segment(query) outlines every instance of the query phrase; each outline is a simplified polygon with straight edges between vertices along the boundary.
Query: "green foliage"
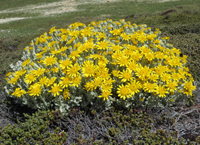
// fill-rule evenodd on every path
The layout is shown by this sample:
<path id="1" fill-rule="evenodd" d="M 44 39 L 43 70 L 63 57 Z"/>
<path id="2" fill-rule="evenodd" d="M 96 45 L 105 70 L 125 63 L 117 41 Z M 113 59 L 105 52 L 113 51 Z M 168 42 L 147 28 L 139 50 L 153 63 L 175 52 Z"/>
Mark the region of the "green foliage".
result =
<path id="1" fill-rule="evenodd" d="M 66 141 L 67 134 L 64 132 L 59 133 L 61 129 L 57 128 L 53 131 L 51 133 L 48 131 L 50 123 L 50 121 L 54 119 L 54 112 L 46 111 L 39 111 L 31 116 L 25 114 L 23 115 L 27 118 L 26 121 L 24 123 L 18 122 L 19 123 L 13 126 L 9 125 L 3 128 L 0 132 L 0 143 L 5 144 L 3 145 L 16 144 L 26 144 L 24 145 L 33 144 L 56 144 L 54 145 L 60 144 L 60 145 L 65 141 Z"/>

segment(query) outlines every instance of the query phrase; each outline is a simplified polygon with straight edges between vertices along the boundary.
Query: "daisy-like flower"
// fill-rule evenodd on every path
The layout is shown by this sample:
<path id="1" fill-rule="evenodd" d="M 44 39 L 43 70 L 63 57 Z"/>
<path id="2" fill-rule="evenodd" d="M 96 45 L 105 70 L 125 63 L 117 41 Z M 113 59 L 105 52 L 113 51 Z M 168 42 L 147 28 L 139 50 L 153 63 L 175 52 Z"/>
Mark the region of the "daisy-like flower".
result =
<path id="1" fill-rule="evenodd" d="M 118 89 L 117 87 L 117 93 L 120 98 L 123 98 L 124 101 L 126 97 L 129 98 L 131 94 L 130 90 L 128 86 L 124 86 L 122 83 L 121 87 L 120 85 Z"/>
<path id="2" fill-rule="evenodd" d="M 62 91 L 62 90 L 60 85 L 55 83 L 54 82 L 54 86 L 51 86 L 52 89 L 47 92 L 49 92 L 53 94 L 55 98 L 56 94 L 57 96 L 61 93 L 58 93 Z"/>
<path id="3" fill-rule="evenodd" d="M 75 77 L 80 73 L 78 72 L 81 68 L 79 64 L 78 66 L 77 62 L 76 64 L 73 65 L 75 66 L 71 65 L 67 68 L 67 75 L 71 77 Z"/>
<path id="4" fill-rule="evenodd" d="M 124 55 L 122 56 L 118 59 L 119 61 L 119 65 L 122 66 L 128 66 L 129 62 L 129 60 L 127 56 Z"/>
<path id="5" fill-rule="evenodd" d="M 172 75 L 171 76 L 174 81 L 178 81 L 180 78 L 180 74 L 178 73 L 174 73 L 176 72 L 172 73 Z"/>
<path id="6" fill-rule="evenodd" d="M 129 69 L 133 71 L 136 70 L 137 66 L 138 68 L 138 64 L 134 61 L 131 61 L 128 63 L 128 67 L 127 65 L 128 69 Z"/>
<path id="7" fill-rule="evenodd" d="M 55 78 L 47 79 L 48 81 L 46 84 L 47 87 L 54 83 L 57 78 L 56 76 Z"/>
<path id="8" fill-rule="evenodd" d="M 142 58 L 142 54 L 139 54 L 141 53 L 137 50 L 133 52 L 132 53 L 131 58 L 132 60 L 137 62 L 138 61 Z"/>
<path id="9" fill-rule="evenodd" d="M 67 89 L 66 88 L 63 92 L 63 96 L 65 100 L 68 99 L 70 99 L 69 94 L 69 90 Z"/>
<path id="10" fill-rule="evenodd" d="M 103 91 L 101 95 L 97 97 L 102 98 L 103 98 L 103 101 L 108 100 L 108 97 L 114 94 L 111 94 L 111 91 Z"/>
<path id="11" fill-rule="evenodd" d="M 109 32 L 112 33 L 114 35 L 120 35 L 121 33 L 121 29 L 115 29 Z"/>
<path id="12" fill-rule="evenodd" d="M 26 73 L 26 70 L 18 70 L 20 71 L 16 71 L 15 74 L 19 77 Z"/>
<path id="13" fill-rule="evenodd" d="M 113 60 L 117 60 L 122 56 L 122 52 L 120 51 L 116 51 L 112 56 L 112 57 Z"/>
<path id="14" fill-rule="evenodd" d="M 125 33 L 124 33 L 120 35 L 123 39 L 124 40 L 129 41 L 130 37 L 130 36 Z"/>
<path id="15" fill-rule="evenodd" d="M 43 86 L 48 82 L 48 78 L 47 80 L 46 76 L 45 76 L 41 78 L 40 79 L 38 83 L 42 86 Z"/>
<path id="16" fill-rule="evenodd" d="M 52 56 L 49 57 L 47 56 L 44 61 L 43 63 L 47 66 L 51 65 L 51 66 L 57 62 L 57 58 L 55 56 L 55 58 Z"/>
<path id="17" fill-rule="evenodd" d="M 164 85 L 162 87 L 160 83 L 158 87 L 158 84 L 155 88 L 157 89 L 155 91 L 157 95 L 158 93 L 159 97 L 166 97 L 166 94 L 168 94 L 168 92 Z"/>
<path id="18" fill-rule="evenodd" d="M 30 84 L 36 80 L 36 79 L 35 75 L 31 73 L 32 74 L 26 74 L 25 77 L 25 82 L 28 84 Z"/>
<path id="19" fill-rule="evenodd" d="M 120 73 L 120 71 L 114 70 L 112 70 L 112 72 L 113 76 L 118 77 Z"/>
<path id="20" fill-rule="evenodd" d="M 100 76 L 101 78 L 106 80 L 107 79 L 110 77 L 109 71 L 106 67 L 102 72 L 101 70 Z"/>
<path id="21" fill-rule="evenodd" d="M 120 51 L 124 48 L 119 45 L 115 45 L 113 44 L 111 48 L 113 51 Z"/>
<path id="22" fill-rule="evenodd" d="M 78 87 L 80 84 L 82 79 L 81 75 L 79 75 L 77 76 L 73 78 L 72 77 L 71 83 L 73 83 L 69 86 L 73 86 Z"/>
<path id="23" fill-rule="evenodd" d="M 147 82 L 143 84 L 143 87 L 145 88 L 143 88 L 145 92 L 150 92 L 148 93 L 154 92 L 156 84 L 154 83 Z"/>
<path id="24" fill-rule="evenodd" d="M 152 61 L 155 57 L 154 53 L 150 52 L 148 53 L 146 53 L 145 56 L 146 57 L 148 61 Z"/>
<path id="25" fill-rule="evenodd" d="M 12 94 L 13 96 L 20 97 L 25 94 L 26 94 L 26 92 L 20 88 L 16 88 L 14 92 Z"/>
<path id="26" fill-rule="evenodd" d="M 82 72 L 85 77 L 89 77 L 94 76 L 95 70 L 95 66 L 91 61 L 87 60 L 86 60 L 82 66 Z"/>
<path id="27" fill-rule="evenodd" d="M 38 70 L 35 70 L 35 75 L 38 77 L 42 75 L 43 75 L 43 74 L 45 71 L 45 69 L 40 67 Z"/>
<path id="28" fill-rule="evenodd" d="M 22 63 L 22 66 L 25 66 L 30 63 L 30 58 L 26 60 Z"/>
<path id="29" fill-rule="evenodd" d="M 161 79 L 163 82 L 167 82 L 171 80 L 171 75 L 166 73 L 164 73 L 161 75 Z"/>
<path id="30" fill-rule="evenodd" d="M 93 91 L 94 87 L 95 87 L 94 82 L 95 81 L 90 81 L 92 82 L 87 82 L 85 86 L 84 84 L 85 89 L 88 91 Z"/>
<path id="31" fill-rule="evenodd" d="M 155 68 L 155 73 L 158 75 L 162 75 L 167 69 L 165 66 L 159 65 Z"/>
<path id="32" fill-rule="evenodd" d="M 193 86 L 192 82 L 190 81 L 186 81 L 184 85 L 183 93 L 187 95 L 188 97 L 188 95 L 192 95 L 192 91 L 196 89 L 196 86 Z"/>
<path id="33" fill-rule="evenodd" d="M 29 88 L 28 92 L 30 96 L 39 96 L 41 93 L 41 85 L 37 83 L 34 84 L 29 87 Z"/>
<path id="34" fill-rule="evenodd" d="M 102 81 L 103 80 L 99 77 L 95 77 L 94 82 L 94 86 L 95 90 L 99 85 L 100 87 L 100 85 Z"/>
<path id="35" fill-rule="evenodd" d="M 120 81 L 125 82 L 130 81 L 134 78 L 132 76 L 132 71 L 128 69 L 124 70 L 122 71 L 124 72 L 120 72 L 119 78 L 123 80 Z"/>
<path id="36" fill-rule="evenodd" d="M 136 75 L 142 80 L 144 80 L 149 77 L 149 76 L 151 72 L 152 71 L 148 68 L 150 67 L 144 66 L 146 67 L 142 67 L 141 64 L 136 70 Z"/>
<path id="37" fill-rule="evenodd" d="M 12 84 L 16 85 L 14 84 L 18 81 L 19 77 L 15 77 L 17 76 L 14 77 L 7 81 L 8 83 Z"/>
<path id="38" fill-rule="evenodd" d="M 58 67 L 55 67 L 51 68 L 51 70 L 53 73 L 57 73 L 59 70 L 59 68 Z"/>
<path id="39" fill-rule="evenodd" d="M 69 56 L 69 58 L 72 58 L 73 60 L 77 57 L 81 57 L 80 56 L 79 54 L 81 53 L 77 50 L 74 51 L 73 50 Z"/>
<path id="40" fill-rule="evenodd" d="M 67 68 L 70 64 L 71 65 L 72 62 L 68 59 L 64 60 L 59 60 L 59 64 L 60 62 L 59 66 L 63 69 Z"/>
<path id="41" fill-rule="evenodd" d="M 177 86 L 178 86 L 177 82 L 173 81 L 168 81 L 167 83 L 167 87 L 168 87 L 170 92 L 173 92 L 177 90 Z"/>
<path id="42" fill-rule="evenodd" d="M 109 42 L 105 42 L 105 39 L 104 41 L 98 42 L 97 43 L 98 45 L 98 49 L 103 50 L 105 50 L 109 48 Z"/>
<path id="43" fill-rule="evenodd" d="M 157 82 L 158 78 L 159 80 L 159 75 L 152 73 L 151 73 L 149 77 L 150 80 L 154 82 Z"/>
<path id="44" fill-rule="evenodd" d="M 139 92 L 139 89 L 143 87 L 141 86 L 140 82 L 137 81 L 136 83 L 136 80 L 132 80 L 134 81 L 131 81 L 131 83 L 128 83 L 128 86 L 130 90 L 132 96 L 133 95 L 134 95 Z"/>
<path id="45" fill-rule="evenodd" d="M 110 84 L 106 84 L 102 83 L 101 86 L 101 90 L 104 91 L 112 91 L 112 85 Z"/>
<path id="46" fill-rule="evenodd" d="M 63 88 L 67 87 L 66 88 L 69 86 L 69 85 L 71 81 L 69 77 L 67 76 L 65 77 L 61 77 L 62 82 L 61 80 L 59 83 L 62 87 Z"/>

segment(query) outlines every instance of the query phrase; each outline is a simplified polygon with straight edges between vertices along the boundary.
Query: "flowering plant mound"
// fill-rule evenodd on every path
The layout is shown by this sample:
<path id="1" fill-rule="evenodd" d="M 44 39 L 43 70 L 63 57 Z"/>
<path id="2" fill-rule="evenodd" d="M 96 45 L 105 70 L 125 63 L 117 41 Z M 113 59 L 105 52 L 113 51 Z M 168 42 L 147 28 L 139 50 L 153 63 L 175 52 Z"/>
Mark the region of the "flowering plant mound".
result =
<path id="1" fill-rule="evenodd" d="M 188 95 L 192 95 L 192 91 L 196 89 L 193 85 L 193 78 L 189 72 L 189 68 L 185 67 L 187 56 L 180 57 L 180 51 L 167 42 L 169 37 L 161 38 L 159 28 L 154 33 L 150 28 L 145 25 L 141 25 L 131 24 L 123 19 L 119 21 L 108 20 L 96 22 L 92 22 L 87 26 L 82 23 L 76 23 L 72 24 L 66 29 L 59 29 L 51 28 L 49 34 L 45 33 L 38 38 L 34 39 L 24 50 L 22 59 L 24 62 L 18 61 L 15 66 L 11 63 L 10 67 L 15 71 L 7 73 L 7 83 L 5 90 L 8 96 L 16 99 L 16 103 L 23 104 L 35 109 L 45 109 L 49 108 L 53 105 L 62 112 L 67 112 L 70 106 L 79 106 L 86 109 L 89 105 L 101 108 L 108 109 L 113 104 L 117 104 L 127 108 L 130 107 L 146 106 L 150 107 L 155 106 L 163 106 L 175 104 L 178 99 L 183 99 L 184 94 Z"/>

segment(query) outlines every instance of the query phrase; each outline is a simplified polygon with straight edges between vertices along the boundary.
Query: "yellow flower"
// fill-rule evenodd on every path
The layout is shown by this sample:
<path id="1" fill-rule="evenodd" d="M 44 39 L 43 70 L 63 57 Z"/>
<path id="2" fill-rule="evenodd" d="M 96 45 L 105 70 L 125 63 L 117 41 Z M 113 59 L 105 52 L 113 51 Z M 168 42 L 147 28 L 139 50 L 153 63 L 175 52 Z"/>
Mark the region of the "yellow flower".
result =
<path id="1" fill-rule="evenodd" d="M 40 67 L 38 70 L 35 70 L 35 75 L 39 77 L 39 76 L 43 75 L 43 74 L 45 71 L 45 69 Z"/>
<path id="2" fill-rule="evenodd" d="M 112 33 L 114 35 L 120 35 L 121 34 L 121 30 L 119 29 L 115 29 L 109 32 Z"/>
<path id="3" fill-rule="evenodd" d="M 113 76 L 118 77 L 120 72 L 121 71 L 113 70 L 112 72 Z"/>
<path id="4" fill-rule="evenodd" d="M 158 75 L 162 75 L 166 70 L 167 69 L 166 66 L 158 65 L 155 69 L 155 73 Z"/>
<path id="5" fill-rule="evenodd" d="M 133 79 L 132 75 L 132 71 L 128 69 L 124 70 L 122 71 L 124 72 L 120 72 L 119 78 L 123 80 L 121 80 L 122 82 L 131 81 Z"/>
<path id="6" fill-rule="evenodd" d="M 124 33 L 120 35 L 123 39 L 124 40 L 129 41 L 130 37 L 130 36 L 125 33 Z"/>
<path id="7" fill-rule="evenodd" d="M 123 98 L 124 101 L 126 97 L 129 98 L 131 94 L 130 90 L 128 86 L 124 86 L 122 83 L 121 87 L 120 85 L 118 89 L 117 87 L 117 93 L 120 98 Z"/>
<path id="8" fill-rule="evenodd" d="M 55 96 L 61 94 L 59 92 L 63 91 L 62 90 L 60 85 L 55 83 L 53 84 L 55 85 L 50 87 L 53 88 L 49 91 L 47 92 L 51 92 L 54 96 L 55 98 Z"/>
<path id="9" fill-rule="evenodd" d="M 178 73 L 174 73 L 176 72 L 172 73 L 172 75 L 171 76 L 174 81 L 178 81 L 180 78 L 180 74 Z"/>
<path id="10" fill-rule="evenodd" d="M 94 82 L 95 81 L 90 81 L 92 82 L 87 82 L 85 86 L 84 84 L 85 89 L 88 91 L 93 91 L 94 87 L 95 87 Z"/>
<path id="11" fill-rule="evenodd" d="M 112 95 L 111 92 L 112 91 L 106 91 L 108 90 L 104 91 L 103 91 L 101 95 L 97 97 L 102 98 L 103 98 L 103 101 L 108 100 L 108 97 Z"/>
<path id="12" fill-rule="evenodd" d="M 62 87 L 63 88 L 67 87 L 66 88 L 69 86 L 70 82 L 71 82 L 69 77 L 67 76 L 65 77 L 61 77 L 62 82 L 61 80 L 59 83 Z"/>
<path id="13" fill-rule="evenodd" d="M 159 75 L 151 73 L 151 75 L 149 77 L 151 81 L 156 82 L 157 82 L 158 78 L 159 80 Z"/>
<path id="14" fill-rule="evenodd" d="M 171 75 L 167 73 L 163 73 L 161 76 L 161 80 L 164 82 L 167 82 L 171 80 Z"/>
<path id="15" fill-rule="evenodd" d="M 73 78 L 72 77 L 71 83 L 73 83 L 69 86 L 74 86 L 78 87 L 80 84 L 82 79 L 81 75 L 79 75 L 77 76 Z"/>
<path id="16" fill-rule="evenodd" d="M 56 78 L 52 78 L 49 80 L 48 78 L 48 82 L 46 84 L 47 87 L 54 83 L 57 78 L 55 77 Z"/>
<path id="17" fill-rule="evenodd" d="M 158 85 L 160 86 L 156 86 L 156 90 L 155 91 L 159 96 L 160 97 L 166 97 L 166 95 L 168 92 L 164 85 L 162 87 L 161 84 Z"/>
<path id="18" fill-rule="evenodd" d="M 48 80 L 45 75 L 44 77 L 40 78 L 39 82 L 38 82 L 41 86 L 45 85 L 48 81 Z"/>
<path id="19" fill-rule="evenodd" d="M 21 76 L 26 73 L 26 70 L 18 70 L 20 71 L 16 71 L 15 74 L 20 77 Z"/>
<path id="20" fill-rule="evenodd" d="M 136 73 L 135 73 L 141 80 L 145 80 L 146 77 L 150 77 L 149 76 L 151 72 L 152 71 L 148 68 L 150 67 L 144 66 L 146 67 L 142 67 L 140 64 L 140 67 L 136 68 Z"/>
<path id="21" fill-rule="evenodd" d="M 188 95 L 192 95 L 192 90 L 193 92 L 196 88 L 196 87 L 195 85 L 194 87 L 191 81 L 186 81 L 184 85 L 183 93 L 187 95 L 188 97 Z"/>
<path id="22" fill-rule="evenodd" d="M 30 64 L 30 58 L 26 60 L 22 63 L 22 66 L 26 66 L 29 62 Z"/>
<path id="23" fill-rule="evenodd" d="M 152 61 L 155 57 L 154 53 L 148 52 L 150 53 L 145 53 L 145 57 L 146 57 L 148 61 Z"/>
<path id="24" fill-rule="evenodd" d="M 59 70 L 60 69 L 56 67 L 52 67 L 54 68 L 51 68 L 51 70 L 53 73 L 57 73 Z"/>
<path id="25" fill-rule="evenodd" d="M 106 38 L 105 33 L 103 32 L 99 32 L 97 36 L 96 34 L 97 40 L 101 40 L 102 38 Z"/>
<path id="26" fill-rule="evenodd" d="M 25 82 L 28 84 L 30 84 L 36 80 L 36 78 L 34 74 L 26 74 L 25 78 Z"/>
<path id="27" fill-rule="evenodd" d="M 138 93 L 140 88 L 142 87 L 139 81 L 136 82 L 136 80 L 131 81 L 129 84 L 128 82 L 128 86 L 131 92 L 131 95 L 135 95 L 135 93 Z"/>
<path id="28" fill-rule="evenodd" d="M 72 62 L 68 59 L 64 60 L 59 60 L 59 64 L 60 62 L 59 66 L 63 69 L 64 69 L 70 65 L 71 65 Z"/>
<path id="29" fill-rule="evenodd" d="M 37 83 L 34 84 L 29 87 L 29 91 L 28 92 L 30 96 L 39 96 L 41 93 L 41 85 Z"/>
<path id="30" fill-rule="evenodd" d="M 51 65 L 51 66 L 57 62 L 57 58 L 55 56 L 55 58 L 52 56 L 49 57 L 47 56 L 44 61 L 44 64 L 46 64 L 46 66 Z"/>
<path id="31" fill-rule="evenodd" d="M 10 72 L 5 75 L 8 77 L 13 73 Z"/>
<path id="32" fill-rule="evenodd" d="M 145 88 L 143 90 L 146 92 L 150 92 L 148 93 L 154 92 L 156 84 L 154 83 L 153 83 L 148 82 L 144 83 L 143 87 Z"/>
<path id="33" fill-rule="evenodd" d="M 69 56 L 69 58 L 75 59 L 76 57 L 80 57 L 79 53 L 81 53 L 77 50 L 74 51 L 73 50 Z"/>
<path id="34" fill-rule="evenodd" d="M 49 34 L 50 34 L 56 31 L 55 26 L 51 28 Z"/>
<path id="35" fill-rule="evenodd" d="M 109 48 L 109 42 L 105 42 L 105 39 L 104 41 L 98 42 L 97 41 L 98 47 L 98 49 L 102 50 L 100 49 L 105 50 Z"/>
<path id="36" fill-rule="evenodd" d="M 86 60 L 82 66 L 82 72 L 85 77 L 89 77 L 94 76 L 95 70 L 95 65 L 91 62 L 88 60 Z"/>
<path id="37" fill-rule="evenodd" d="M 118 59 L 119 61 L 119 65 L 122 66 L 128 66 L 129 62 L 129 60 L 127 56 L 123 55 Z"/>
<path id="38" fill-rule="evenodd" d="M 100 77 L 103 79 L 108 79 L 110 75 L 109 72 L 109 71 L 106 67 L 102 72 L 101 70 Z"/>
<path id="39" fill-rule="evenodd" d="M 173 92 L 178 89 L 176 87 L 178 86 L 177 82 L 173 81 L 169 81 L 168 83 L 167 81 L 167 87 L 169 88 L 170 92 Z"/>
<path id="40" fill-rule="evenodd" d="M 78 72 L 81 68 L 77 63 L 75 64 L 73 65 L 75 66 L 71 65 L 67 68 L 67 72 L 68 74 L 67 75 L 71 77 L 75 77 L 80 73 Z"/>
<path id="41" fill-rule="evenodd" d="M 66 88 L 63 92 L 63 96 L 65 100 L 68 99 L 70 99 L 69 94 L 69 90 L 67 89 Z"/>
<path id="42" fill-rule="evenodd" d="M 20 97 L 25 94 L 27 93 L 23 90 L 20 89 L 22 88 L 16 88 L 14 92 L 12 94 L 13 96 Z"/>
<path id="43" fill-rule="evenodd" d="M 132 51 L 131 59 L 135 61 L 139 61 L 142 57 L 142 56 L 138 50 L 137 50 L 133 52 Z"/>

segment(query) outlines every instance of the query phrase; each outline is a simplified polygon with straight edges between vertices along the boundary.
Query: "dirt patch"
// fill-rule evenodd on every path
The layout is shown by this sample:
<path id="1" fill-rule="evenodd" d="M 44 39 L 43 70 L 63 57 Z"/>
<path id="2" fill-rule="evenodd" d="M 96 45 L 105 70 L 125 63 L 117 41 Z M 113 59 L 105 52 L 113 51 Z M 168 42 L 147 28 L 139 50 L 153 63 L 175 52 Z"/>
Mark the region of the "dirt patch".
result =
<path id="1" fill-rule="evenodd" d="M 101 0 L 103 1 L 95 0 L 89 0 L 91 1 L 85 0 L 67 0 L 63 0 L 59 2 L 47 3 L 49 4 L 43 3 L 35 5 L 28 5 L 23 7 L 19 7 L 12 9 L 8 9 L 0 11 L 0 13 L 14 13 L 18 12 L 33 13 L 40 13 L 39 17 L 44 17 L 58 14 L 75 11 L 79 11 L 75 8 L 79 5 L 84 4 L 102 3 L 114 2 L 118 1 L 119 3 L 119 0 Z M 33 18 L 31 17 L 13 17 L 15 18 L 10 18 L 0 19 L 0 24 L 4 23 L 8 23 L 8 22 L 20 20 L 24 19 Z M 143 1 L 150 2 L 159 2 L 176 1 L 174 0 L 140 0 L 136 0 L 134 1 L 141 2 L 145 2 Z"/>
<path id="2" fill-rule="evenodd" d="M 0 23 L 5 23 L 18 20 L 26 19 L 28 18 L 22 17 L 16 17 L 14 18 L 10 18 L 0 19 Z"/>

